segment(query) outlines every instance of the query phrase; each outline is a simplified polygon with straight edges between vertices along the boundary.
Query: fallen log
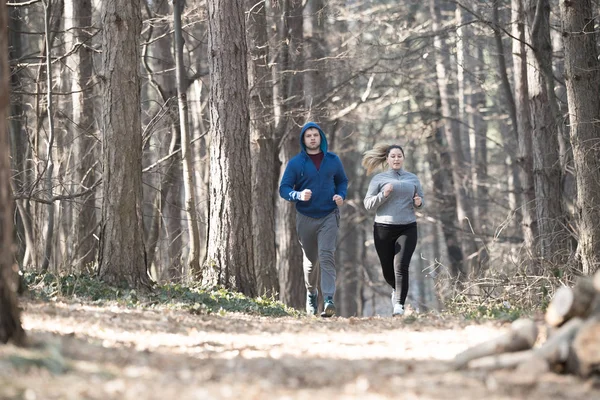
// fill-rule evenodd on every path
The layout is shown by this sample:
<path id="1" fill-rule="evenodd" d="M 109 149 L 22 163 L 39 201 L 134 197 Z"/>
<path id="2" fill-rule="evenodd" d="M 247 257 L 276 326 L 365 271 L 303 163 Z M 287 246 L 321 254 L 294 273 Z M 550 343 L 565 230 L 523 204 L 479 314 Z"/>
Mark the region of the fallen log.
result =
<path id="1" fill-rule="evenodd" d="M 496 369 L 513 368 L 532 359 L 535 355 L 532 349 L 526 350 L 487 356 L 471 360 L 468 364 L 469 368 L 475 369 L 494 370 Z"/>
<path id="2" fill-rule="evenodd" d="M 596 318 L 591 318 L 584 323 L 578 331 L 573 341 L 567 364 L 567 371 L 579 375 L 585 378 L 590 376 L 594 372 L 600 372 L 600 319 Z"/>
<path id="3" fill-rule="evenodd" d="M 507 333 L 498 337 L 474 346 L 456 355 L 453 364 L 456 369 L 464 368 L 473 360 L 488 356 L 502 353 L 515 352 L 530 349 L 534 344 L 537 338 L 538 332 L 538 328 L 534 321 L 527 319 L 518 319 L 512 323 L 510 331 Z"/>
<path id="4" fill-rule="evenodd" d="M 570 319 L 576 317 L 586 318 L 590 312 L 597 292 L 593 285 L 595 285 L 591 278 L 587 277 L 580 277 L 573 288 L 563 286 L 557 290 L 546 311 L 545 318 L 547 324 L 553 327 L 557 327 L 563 324 Z"/>
<path id="5" fill-rule="evenodd" d="M 553 332 L 551 334 L 546 342 L 536 350 L 536 354 L 543 358 L 551 365 L 566 362 L 569 356 L 570 348 L 573 342 L 575 336 L 584 323 L 584 319 L 577 317 L 571 319 Z"/>
<path id="6" fill-rule="evenodd" d="M 565 363 L 570 355 L 570 348 L 576 334 L 583 324 L 583 320 L 579 318 L 573 318 L 555 331 L 546 342 L 536 349 L 532 349 L 510 353 L 490 355 L 476 359 L 472 359 L 467 362 L 470 368 L 483 369 L 489 370 L 493 369 L 512 368 L 528 363 L 536 364 L 540 370 L 545 369 L 540 365 L 546 362 L 546 369 L 552 367 L 558 364 Z"/>

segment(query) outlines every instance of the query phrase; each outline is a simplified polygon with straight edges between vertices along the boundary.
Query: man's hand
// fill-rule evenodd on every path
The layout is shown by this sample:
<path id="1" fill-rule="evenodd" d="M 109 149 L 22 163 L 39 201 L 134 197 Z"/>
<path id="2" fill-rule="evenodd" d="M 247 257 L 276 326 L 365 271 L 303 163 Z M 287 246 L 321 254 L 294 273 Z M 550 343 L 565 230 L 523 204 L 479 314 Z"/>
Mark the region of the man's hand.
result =
<path id="1" fill-rule="evenodd" d="M 312 191 L 309 189 L 304 189 L 306 190 L 301 191 L 299 196 L 299 200 L 304 201 L 309 201 L 312 195 Z"/>
<path id="2" fill-rule="evenodd" d="M 386 196 L 386 199 L 393 190 L 393 186 L 390 182 L 383 187 L 383 192 L 385 198 Z"/>
<path id="3" fill-rule="evenodd" d="M 344 201 L 342 197 L 339 195 L 337 194 L 333 196 L 333 200 L 337 205 L 338 207 L 343 205 Z"/>

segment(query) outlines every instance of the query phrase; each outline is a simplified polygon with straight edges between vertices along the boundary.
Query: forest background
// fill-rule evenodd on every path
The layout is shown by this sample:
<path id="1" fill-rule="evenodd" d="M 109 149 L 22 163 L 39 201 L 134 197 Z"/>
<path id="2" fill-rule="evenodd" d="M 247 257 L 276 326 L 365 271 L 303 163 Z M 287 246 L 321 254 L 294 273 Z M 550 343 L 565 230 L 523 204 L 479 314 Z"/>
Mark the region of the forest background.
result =
<path id="1" fill-rule="evenodd" d="M 399 143 L 407 154 L 405 168 L 421 177 L 427 206 L 418 213 L 419 243 L 411 264 L 410 305 L 419 312 L 472 301 L 500 307 L 540 308 L 547 303 L 557 287 L 570 284 L 577 275 L 591 275 L 600 266 L 600 67 L 597 29 L 600 6 L 597 1 L 505 0 L 422 1 L 280 0 L 223 1 L 9 0 L 7 4 L 9 83 L 10 189 L 16 204 L 9 222 L 14 225 L 17 264 L 23 273 L 92 274 L 115 286 L 152 287 L 152 281 L 221 286 L 252 296 L 274 296 L 292 307 L 303 308 L 305 299 L 300 250 L 295 233 L 295 208 L 278 197 L 277 186 L 282 168 L 299 150 L 299 128 L 309 120 L 322 125 L 332 150 L 342 158 L 350 183 L 342 214 L 337 254 L 339 314 L 345 316 L 389 313 L 389 290 L 382 279 L 372 240 L 372 217 L 361 204 L 370 178 L 359 164 L 363 152 L 378 143 Z M 8 89 L 0 95 L 7 102 Z"/>

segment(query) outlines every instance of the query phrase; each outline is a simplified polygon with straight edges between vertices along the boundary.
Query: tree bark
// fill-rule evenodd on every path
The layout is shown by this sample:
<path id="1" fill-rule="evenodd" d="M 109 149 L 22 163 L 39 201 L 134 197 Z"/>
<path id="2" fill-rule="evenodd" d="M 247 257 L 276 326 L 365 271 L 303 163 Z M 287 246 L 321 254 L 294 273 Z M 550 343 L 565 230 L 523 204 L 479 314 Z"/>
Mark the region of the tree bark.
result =
<path id="1" fill-rule="evenodd" d="M 600 268 L 600 208 L 599 204 L 600 192 L 600 101 L 598 94 L 600 90 L 600 62 L 598 61 L 597 38 L 594 27 L 594 13 L 591 0 L 561 1 L 562 33 L 565 55 L 565 77 L 568 101 L 570 134 L 577 181 L 577 209 L 579 217 L 579 232 L 578 252 L 581 259 L 584 274 L 591 274 Z"/>
<path id="2" fill-rule="evenodd" d="M 275 96 L 275 103 L 281 105 L 280 111 L 281 117 L 277 130 L 279 156 L 282 165 L 280 176 L 288 162 L 300 149 L 298 125 L 303 123 L 295 123 L 293 114 L 294 106 L 300 102 L 303 97 L 303 81 L 300 75 L 289 71 L 303 71 L 303 32 L 302 1 L 298 0 L 285 0 L 283 4 L 281 25 L 278 29 L 281 35 L 282 46 L 280 50 L 281 68 L 281 84 L 276 87 L 280 97 Z M 301 309 L 305 307 L 306 295 L 302 265 L 302 251 L 297 239 L 296 226 L 296 212 L 294 204 L 279 199 L 277 203 L 277 254 L 280 289 L 280 300 L 288 305 Z"/>
<path id="3" fill-rule="evenodd" d="M 269 51 L 267 29 L 266 7 L 262 0 L 251 0 L 249 4 L 248 24 L 247 29 L 249 57 L 248 62 L 248 70 L 250 94 L 250 148 L 252 168 L 252 197 L 257 200 L 253 206 L 252 214 L 254 262 L 258 293 L 270 296 L 279 292 L 275 239 L 275 203 L 278 197 L 277 190 L 278 164 L 274 134 L 274 121 L 272 116 L 273 94 L 271 71 L 269 65 Z"/>
<path id="4" fill-rule="evenodd" d="M 97 179 L 94 166 L 97 158 L 95 131 L 95 111 L 93 91 L 91 84 L 93 77 L 93 57 L 91 28 L 93 11 L 91 0 L 79 0 L 67 2 L 66 13 L 66 21 L 71 21 L 71 25 L 65 28 L 72 28 L 72 46 L 77 48 L 71 56 L 70 68 L 73 75 L 71 82 L 71 93 L 73 125 L 76 132 L 73 136 L 73 157 L 75 164 L 75 191 L 82 191 L 92 186 Z M 74 238 L 74 258 L 73 267 L 81 269 L 95 260 L 97 251 L 97 243 L 92 234 L 96 228 L 97 215 L 95 205 L 95 190 L 74 204 L 71 234 Z"/>
<path id="5" fill-rule="evenodd" d="M 14 194 L 21 192 L 27 184 L 30 175 L 27 171 L 27 155 L 30 150 L 28 144 L 27 135 L 24 129 L 24 118 L 23 95 L 14 92 L 22 90 L 22 69 L 15 65 L 11 67 L 10 75 L 11 79 L 11 97 L 10 112 L 11 118 L 9 124 L 11 167 L 14 172 L 11 179 L 12 190 Z M 26 211 L 25 200 L 17 200 L 17 212 L 15 216 L 15 222 L 17 233 L 17 261 L 22 269 L 26 264 L 26 256 L 33 247 L 33 233 L 31 229 L 31 216 Z M 21 59 L 23 55 L 23 42 L 21 32 L 23 30 L 22 15 L 20 11 L 21 7 L 12 7 L 8 10 L 9 16 L 9 60 Z"/>
<path id="6" fill-rule="evenodd" d="M 183 56 L 183 34 L 181 24 L 181 12 L 183 8 L 183 1 L 179 0 L 174 0 L 173 8 L 174 14 L 175 54 L 177 87 L 179 114 L 179 122 L 181 142 L 181 150 L 184 190 L 184 208 L 186 215 L 189 239 L 188 246 L 188 257 L 187 262 L 189 270 L 193 276 L 200 276 L 200 250 L 198 220 L 196 209 L 196 200 L 194 188 L 191 146 L 191 139 L 189 131 L 189 121 L 187 95 L 188 82 L 184 67 Z"/>
<path id="7" fill-rule="evenodd" d="M 46 195 L 50 200 L 53 196 L 53 173 L 54 169 L 53 150 L 55 134 L 54 126 L 53 103 L 53 84 L 51 54 L 51 41 L 47 38 L 51 38 L 50 27 L 51 9 L 50 0 L 44 0 L 44 24 L 46 40 L 45 41 L 46 49 L 45 53 L 47 94 L 47 98 L 48 130 L 47 149 L 46 153 L 45 184 Z M 49 267 L 53 248 L 54 226 L 55 220 L 55 202 L 51 202 L 48 206 L 48 210 L 46 226 L 44 234 L 44 255 L 41 268 L 43 272 L 47 271 Z"/>
<path id="8" fill-rule="evenodd" d="M 305 16 L 303 19 L 303 41 L 305 53 L 304 62 L 304 83 L 305 95 L 304 97 L 305 107 L 308 113 L 307 120 L 318 121 L 325 132 L 329 132 L 331 127 L 326 120 L 327 110 L 321 99 L 328 91 L 327 86 L 326 73 L 327 69 L 326 62 L 326 49 L 327 41 L 325 37 L 325 31 L 326 11 L 323 0 L 308 0 L 304 9 Z"/>
<path id="9" fill-rule="evenodd" d="M 18 302 L 16 295 L 17 290 L 16 267 L 14 260 L 13 225 L 12 221 L 13 213 L 13 201 L 11 197 L 10 182 L 9 140 L 6 122 L 8 118 L 10 85 L 9 80 L 8 45 L 8 24 L 6 2 L 0 2 L 0 343 L 6 343 L 11 340 L 16 344 L 24 344 L 25 334 L 21 326 Z"/>
<path id="10" fill-rule="evenodd" d="M 354 150 L 343 153 L 341 158 L 349 179 L 353 184 L 348 189 L 347 198 L 340 211 L 342 215 L 338 236 L 338 244 L 336 252 L 336 266 L 338 273 L 336 297 L 340 299 L 339 315 L 346 317 L 361 315 L 362 307 L 360 295 L 362 288 L 360 276 L 360 250 L 364 245 L 361 240 L 363 228 L 364 209 L 361 202 L 355 202 L 364 196 L 366 176 L 357 177 L 355 171 L 359 171 L 360 153 Z M 348 135 L 347 141 L 355 141 L 355 136 Z M 344 148 L 357 148 L 349 142 Z"/>
<path id="11" fill-rule="evenodd" d="M 561 183 L 562 175 L 561 163 L 557 162 L 560 156 L 558 141 L 559 132 L 557 117 L 553 110 L 554 97 L 553 83 L 548 81 L 551 74 L 551 64 L 552 50 L 549 31 L 549 14 L 550 8 L 547 0 L 528 0 L 526 12 L 529 23 L 527 42 L 533 45 L 533 57 L 528 58 L 528 87 L 531 110 L 531 117 L 533 135 L 532 144 L 534 181 L 536 202 L 536 217 L 538 222 L 540 242 L 540 256 L 558 269 L 562 269 L 571 251 L 568 246 L 569 242 L 569 236 L 566 230 L 565 215 L 563 211 Z"/>
<path id="12" fill-rule="evenodd" d="M 204 271 L 203 281 L 213 285 L 222 285 L 252 296 L 257 294 L 254 272 L 252 241 L 252 205 L 254 201 L 248 183 L 248 171 L 251 171 L 250 154 L 248 81 L 247 76 L 247 49 L 245 33 L 244 1 L 208 0 L 209 36 L 209 71 L 211 75 L 210 102 L 211 127 L 210 132 L 210 201 L 207 262 Z"/>
<path id="13" fill-rule="evenodd" d="M 503 107 L 508 113 L 510 117 L 511 126 L 502 130 L 503 132 L 502 138 L 507 160 L 509 193 L 511 208 L 515 210 L 512 225 L 518 230 L 522 225 L 523 214 L 521 211 L 522 198 L 521 194 L 522 190 L 517 159 L 518 137 L 518 122 L 515 101 L 511 88 L 506 61 L 504 44 L 503 39 L 505 35 L 499 28 L 500 24 L 499 0 L 494 0 L 492 6 L 492 21 L 494 24 L 494 39 L 498 56 L 498 71 L 505 105 Z M 483 96 L 483 106 L 485 106 L 485 96 Z M 479 52 L 483 53 L 482 47 L 479 47 Z M 487 215 L 487 213 L 483 213 L 479 215 Z"/>
<path id="14" fill-rule="evenodd" d="M 141 27 L 140 3 L 126 0 L 107 0 L 102 3 L 101 19 L 103 28 L 102 43 L 102 58 L 104 83 L 102 101 L 103 149 L 103 192 L 102 225 L 98 275 L 106 282 L 117 285 L 127 284 L 133 287 L 143 287 L 150 284 L 147 268 L 143 237 L 142 214 L 142 143 L 139 66 L 140 54 L 139 44 Z"/>
<path id="15" fill-rule="evenodd" d="M 522 218 L 522 229 L 526 250 L 535 260 L 537 248 L 538 228 L 535 206 L 535 195 L 533 169 L 531 123 L 527 68 L 527 49 L 525 41 L 525 15 L 523 5 L 523 0 L 512 0 L 512 18 L 514 22 L 512 32 L 514 39 L 512 49 L 513 58 L 514 92 L 516 115 L 516 128 L 518 144 L 517 162 L 519 169 L 519 179 L 521 186 L 521 194 L 520 199 Z M 530 273 L 539 274 L 539 264 L 531 262 L 528 269 Z"/>

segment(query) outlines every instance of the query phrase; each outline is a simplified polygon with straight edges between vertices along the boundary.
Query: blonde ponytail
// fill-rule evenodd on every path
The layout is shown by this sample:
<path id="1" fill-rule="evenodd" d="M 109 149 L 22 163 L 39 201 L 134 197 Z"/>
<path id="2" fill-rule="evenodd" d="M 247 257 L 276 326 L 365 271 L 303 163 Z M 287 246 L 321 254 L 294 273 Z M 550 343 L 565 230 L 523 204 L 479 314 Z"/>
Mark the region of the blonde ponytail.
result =
<path id="1" fill-rule="evenodd" d="M 378 144 L 373 149 L 365 151 L 363 154 L 362 165 L 367 171 L 368 176 L 376 169 L 380 167 L 384 167 L 386 163 L 387 156 L 390 145 L 386 144 Z"/>
<path id="2" fill-rule="evenodd" d="M 367 174 L 370 175 L 373 171 L 379 167 L 384 169 L 387 161 L 387 157 L 392 149 L 397 148 L 401 151 L 404 157 L 404 151 L 400 145 L 394 144 L 390 145 L 386 144 L 381 144 L 374 147 L 374 148 L 363 153 L 362 166 L 367 169 Z"/>

